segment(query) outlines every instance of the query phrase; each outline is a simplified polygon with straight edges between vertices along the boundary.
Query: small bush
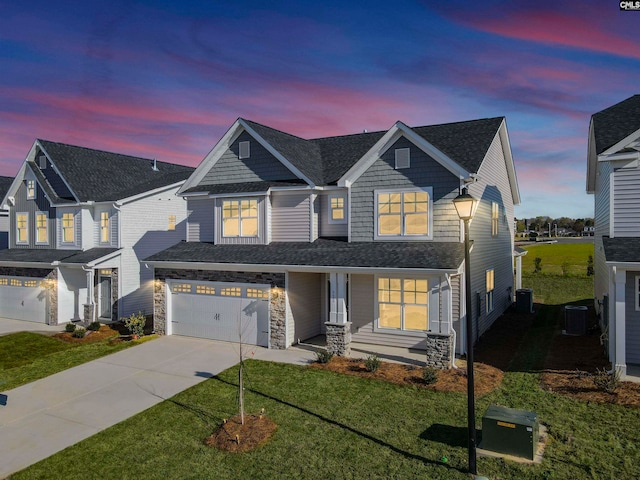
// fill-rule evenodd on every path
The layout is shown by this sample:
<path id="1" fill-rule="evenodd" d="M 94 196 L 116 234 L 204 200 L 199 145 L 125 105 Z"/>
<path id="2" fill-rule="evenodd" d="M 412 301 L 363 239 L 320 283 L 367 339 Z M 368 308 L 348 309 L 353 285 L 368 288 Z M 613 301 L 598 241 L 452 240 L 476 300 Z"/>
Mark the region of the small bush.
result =
<path id="1" fill-rule="evenodd" d="M 87 330 L 94 331 L 98 331 L 100 328 L 100 323 L 98 322 L 92 322 L 87 328 Z"/>
<path id="2" fill-rule="evenodd" d="M 65 331 L 69 333 L 71 333 L 75 331 L 76 329 L 76 325 L 72 323 L 67 323 L 65 327 Z"/>
<path id="3" fill-rule="evenodd" d="M 78 327 L 73 331 L 72 336 L 75 338 L 82 338 L 84 337 L 86 333 L 86 329 L 82 327 Z"/>
<path id="4" fill-rule="evenodd" d="M 534 273 L 540 273 L 542 270 L 542 258 L 538 257 L 535 257 L 534 260 Z"/>
<path id="5" fill-rule="evenodd" d="M 593 376 L 593 380 L 594 384 L 597 388 L 606 392 L 612 394 L 619 388 L 621 381 L 621 377 L 619 369 L 614 369 L 611 373 L 607 372 L 604 368 L 601 371 L 599 368 Z"/>
<path id="6" fill-rule="evenodd" d="M 587 267 L 587 273 L 586 271 L 587 276 L 593 276 L 594 274 L 594 260 L 592 255 L 590 255 L 588 256 Z"/>
<path id="7" fill-rule="evenodd" d="M 422 374 L 423 380 L 425 384 L 430 385 L 436 383 L 436 382 L 438 378 L 438 371 L 432 367 L 424 367 Z"/>
<path id="8" fill-rule="evenodd" d="M 128 317 L 120 320 L 123 320 L 126 327 L 130 332 L 134 336 L 142 336 L 144 333 L 144 329 L 146 322 L 146 317 L 140 311 L 136 314 L 132 314 Z"/>
<path id="9" fill-rule="evenodd" d="M 373 372 L 377 371 L 381 364 L 381 361 L 379 357 L 375 354 L 371 354 L 369 355 L 368 355 L 365 361 L 365 367 L 368 372 Z"/>
<path id="10" fill-rule="evenodd" d="M 325 349 L 321 349 L 315 352 L 317 362 L 323 364 L 329 363 L 329 362 L 333 357 L 333 353 L 332 353 Z"/>

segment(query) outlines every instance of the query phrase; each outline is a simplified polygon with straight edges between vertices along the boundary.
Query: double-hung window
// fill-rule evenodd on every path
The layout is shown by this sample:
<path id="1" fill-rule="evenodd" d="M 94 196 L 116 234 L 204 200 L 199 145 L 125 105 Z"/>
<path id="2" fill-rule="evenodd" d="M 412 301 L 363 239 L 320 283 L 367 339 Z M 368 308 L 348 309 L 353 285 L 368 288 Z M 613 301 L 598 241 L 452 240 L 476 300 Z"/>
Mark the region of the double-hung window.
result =
<path id="1" fill-rule="evenodd" d="M 16 213 L 16 243 L 23 244 L 28 243 L 28 213 Z"/>
<path id="2" fill-rule="evenodd" d="M 491 269 L 486 271 L 486 313 L 492 312 L 494 308 L 494 298 L 495 278 L 494 271 L 495 270 Z"/>
<path id="3" fill-rule="evenodd" d="M 36 212 L 36 244 L 48 244 L 48 221 L 47 214 L 40 212 Z"/>
<path id="4" fill-rule="evenodd" d="M 72 213 L 62 213 L 62 243 L 72 243 L 75 241 L 74 214 Z"/>
<path id="5" fill-rule="evenodd" d="M 497 236 L 499 232 L 499 207 L 498 203 L 494 202 L 492 202 L 491 229 L 491 235 L 493 236 Z"/>
<path id="6" fill-rule="evenodd" d="M 329 205 L 329 213 L 330 211 L 329 220 L 329 224 L 338 224 L 347 222 L 346 205 L 346 196 L 342 194 L 338 195 L 329 195 L 328 199 Z"/>
<path id="7" fill-rule="evenodd" d="M 27 191 L 27 199 L 34 199 L 36 195 L 36 193 L 35 180 L 28 180 L 26 181 Z"/>
<path id="8" fill-rule="evenodd" d="M 109 211 L 100 211 L 100 243 L 109 243 L 110 239 L 109 218 Z"/>
<path id="9" fill-rule="evenodd" d="M 376 228 L 376 239 L 431 239 L 431 188 L 397 191 L 380 190 L 375 192 Z"/>
<path id="10" fill-rule="evenodd" d="M 225 237 L 254 237 L 258 236 L 258 199 L 231 199 L 222 201 L 222 235 Z"/>
<path id="11" fill-rule="evenodd" d="M 428 331 L 428 281 L 424 279 L 394 278 L 387 277 L 378 277 L 378 329 L 392 329 L 402 331 Z"/>

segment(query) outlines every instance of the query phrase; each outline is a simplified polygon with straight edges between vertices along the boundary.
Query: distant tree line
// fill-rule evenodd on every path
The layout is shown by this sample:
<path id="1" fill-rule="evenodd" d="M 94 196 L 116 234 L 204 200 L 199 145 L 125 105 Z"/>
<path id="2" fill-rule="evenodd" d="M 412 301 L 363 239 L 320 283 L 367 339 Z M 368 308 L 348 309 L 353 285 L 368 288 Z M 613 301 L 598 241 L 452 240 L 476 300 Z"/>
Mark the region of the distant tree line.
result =
<path id="1" fill-rule="evenodd" d="M 556 235 L 556 231 L 560 235 L 581 235 L 585 227 L 590 227 L 594 226 L 594 218 L 581 218 L 575 219 L 567 217 L 553 218 L 546 216 L 539 216 L 534 218 L 516 219 L 516 230 L 518 233 L 533 232 L 540 234 L 548 233 L 550 225 L 551 227 L 551 235 Z"/>

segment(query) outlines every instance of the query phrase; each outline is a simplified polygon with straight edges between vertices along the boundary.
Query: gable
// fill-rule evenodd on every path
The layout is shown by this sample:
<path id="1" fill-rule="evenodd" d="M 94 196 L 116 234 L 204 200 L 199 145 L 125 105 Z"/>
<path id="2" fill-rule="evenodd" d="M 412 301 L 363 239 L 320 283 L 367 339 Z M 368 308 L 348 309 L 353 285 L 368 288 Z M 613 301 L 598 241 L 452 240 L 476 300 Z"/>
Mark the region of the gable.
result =
<path id="1" fill-rule="evenodd" d="M 267 181 L 291 180 L 296 179 L 294 174 L 273 155 L 259 142 L 251 136 L 248 132 L 244 131 L 222 152 L 218 159 L 205 174 L 198 185 L 206 185 L 231 184 L 237 183 Z M 240 159 L 240 142 L 249 142 L 249 157 Z"/>

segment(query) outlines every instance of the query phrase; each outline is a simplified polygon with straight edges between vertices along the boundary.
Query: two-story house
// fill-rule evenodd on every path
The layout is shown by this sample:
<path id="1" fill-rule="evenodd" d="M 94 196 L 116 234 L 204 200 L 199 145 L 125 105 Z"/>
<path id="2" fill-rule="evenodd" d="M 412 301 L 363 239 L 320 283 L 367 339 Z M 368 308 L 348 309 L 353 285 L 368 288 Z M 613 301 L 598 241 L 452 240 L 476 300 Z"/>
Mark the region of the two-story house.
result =
<path id="1" fill-rule="evenodd" d="M 111 321 L 138 311 L 150 314 L 153 308 L 153 272 L 139 260 L 186 238 L 186 203 L 175 194 L 192 172 L 194 168 L 36 139 L 1 204 L 9 213 L 9 248 L 0 252 L 0 317 L 46 323 L 52 325 L 73 321 Z"/>
<path id="2" fill-rule="evenodd" d="M 8 210 L 2 209 L 0 205 L 0 250 L 4 249 L 8 247 L 9 223 L 9 214 Z M 13 177 L 0 176 L 0 198 L 4 198 L 10 186 L 13 181 Z"/>
<path id="3" fill-rule="evenodd" d="M 640 95 L 635 95 L 593 115 L 590 122 L 587 169 L 587 192 L 594 194 L 595 215 L 594 298 L 600 315 L 605 347 L 614 368 L 626 375 L 628 365 L 640 365 Z"/>
<path id="4" fill-rule="evenodd" d="M 464 346 L 464 247 L 462 226 L 452 201 L 466 184 L 480 202 L 471 225 L 474 339 L 478 337 L 513 301 L 513 206 L 520 200 L 504 117 L 464 122 L 412 128 L 399 121 L 386 131 L 306 140 L 245 119 L 237 119 L 178 192 L 188 203 L 187 240 L 146 259 L 155 269 L 155 330 L 166 333 L 238 341 L 282 349 L 318 335 L 326 335 L 328 348 L 338 354 L 349 354 L 351 342 L 426 349 L 431 364 L 449 366 L 456 348 Z"/>

